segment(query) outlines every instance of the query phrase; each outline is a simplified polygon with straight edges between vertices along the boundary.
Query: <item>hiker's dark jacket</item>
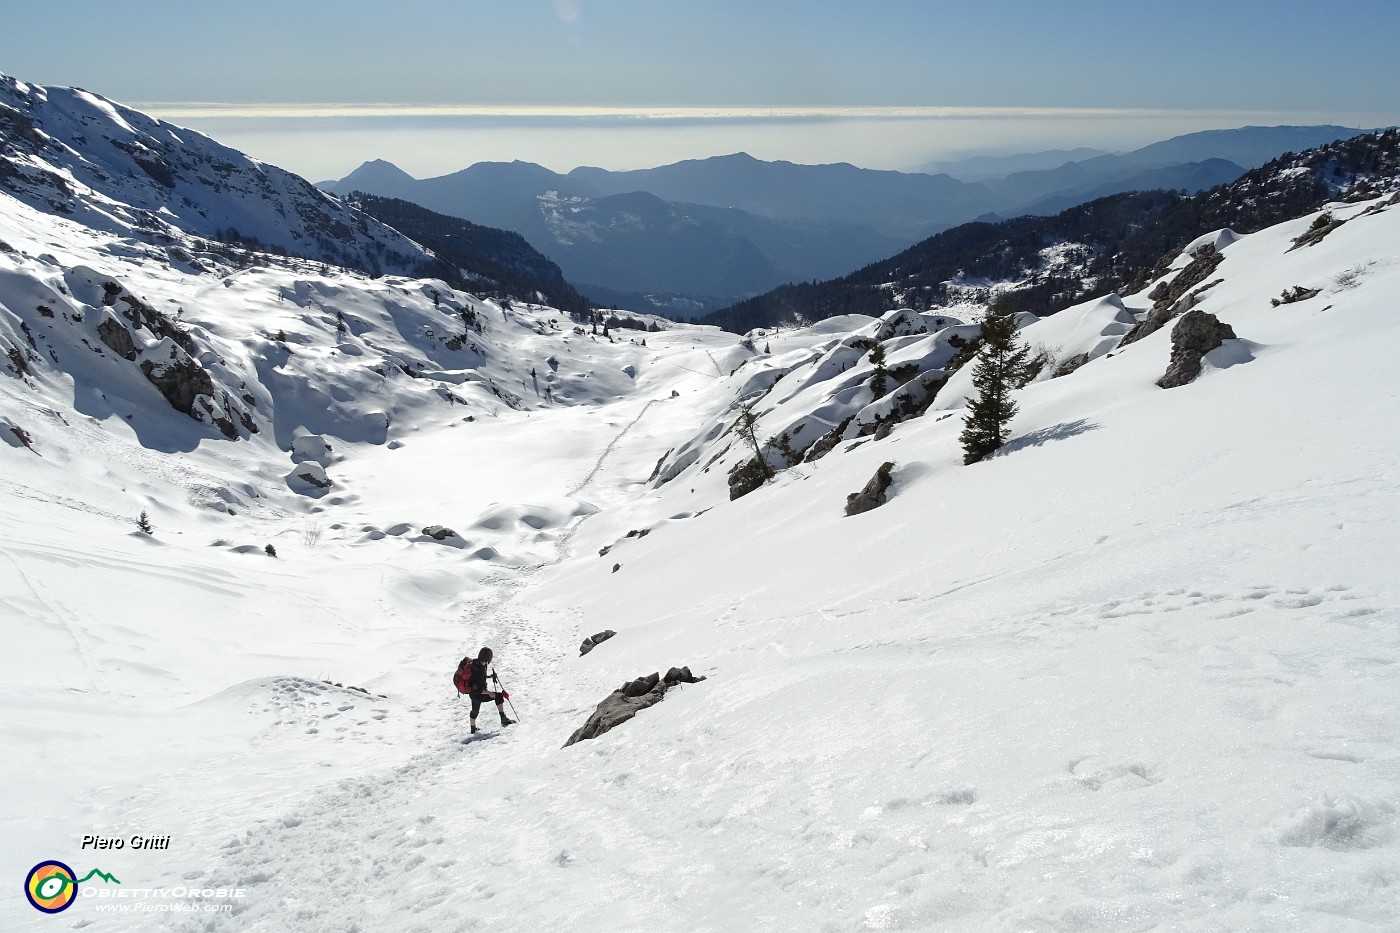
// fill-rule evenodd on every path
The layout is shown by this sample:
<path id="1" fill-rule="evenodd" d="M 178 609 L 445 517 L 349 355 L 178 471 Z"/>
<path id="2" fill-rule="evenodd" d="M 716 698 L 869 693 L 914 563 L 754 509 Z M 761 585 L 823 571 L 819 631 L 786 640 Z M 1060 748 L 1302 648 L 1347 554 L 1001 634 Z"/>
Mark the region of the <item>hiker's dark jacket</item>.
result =
<path id="1" fill-rule="evenodd" d="M 473 696 L 479 696 L 485 694 L 488 690 L 488 681 L 487 666 L 478 660 L 473 660 L 467 679 L 468 693 Z"/>

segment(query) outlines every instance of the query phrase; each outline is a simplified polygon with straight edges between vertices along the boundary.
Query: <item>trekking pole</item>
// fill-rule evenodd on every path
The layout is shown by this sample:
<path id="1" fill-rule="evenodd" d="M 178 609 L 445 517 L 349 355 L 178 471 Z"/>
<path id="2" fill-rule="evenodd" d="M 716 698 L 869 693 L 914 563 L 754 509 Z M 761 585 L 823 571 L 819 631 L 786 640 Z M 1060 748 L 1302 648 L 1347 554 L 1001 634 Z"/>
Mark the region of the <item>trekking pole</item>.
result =
<path id="1" fill-rule="evenodd" d="M 491 675 L 492 679 L 501 690 L 508 694 L 508 691 L 501 682 L 494 669 L 492 667 Z M 512 713 L 515 717 L 517 722 L 519 722 L 519 718 L 518 714 L 515 710 L 513 704 L 507 695 L 506 702 L 510 705 Z"/>

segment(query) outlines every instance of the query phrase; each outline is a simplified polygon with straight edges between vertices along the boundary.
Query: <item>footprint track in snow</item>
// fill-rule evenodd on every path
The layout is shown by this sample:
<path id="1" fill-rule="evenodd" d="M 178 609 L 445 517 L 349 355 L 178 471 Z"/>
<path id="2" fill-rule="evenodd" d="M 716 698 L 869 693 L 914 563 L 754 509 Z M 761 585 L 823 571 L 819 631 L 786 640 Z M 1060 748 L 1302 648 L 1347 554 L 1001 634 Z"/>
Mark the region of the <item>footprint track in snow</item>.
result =
<path id="1" fill-rule="evenodd" d="M 1288 587 L 1260 584 L 1235 593 L 1224 593 L 1199 589 L 1176 588 L 1163 593 L 1149 592 L 1130 598 L 1109 600 L 1097 606 L 1094 613 L 1099 620 L 1110 620 L 1195 609 L 1199 607 L 1215 607 L 1215 619 L 1233 618 L 1264 609 L 1292 611 L 1312 609 L 1327 604 L 1356 601 L 1364 598 L 1351 592 L 1345 584 L 1332 584 L 1324 588 Z M 1362 618 L 1379 611 L 1369 605 L 1351 607 L 1338 614 L 1336 618 Z"/>

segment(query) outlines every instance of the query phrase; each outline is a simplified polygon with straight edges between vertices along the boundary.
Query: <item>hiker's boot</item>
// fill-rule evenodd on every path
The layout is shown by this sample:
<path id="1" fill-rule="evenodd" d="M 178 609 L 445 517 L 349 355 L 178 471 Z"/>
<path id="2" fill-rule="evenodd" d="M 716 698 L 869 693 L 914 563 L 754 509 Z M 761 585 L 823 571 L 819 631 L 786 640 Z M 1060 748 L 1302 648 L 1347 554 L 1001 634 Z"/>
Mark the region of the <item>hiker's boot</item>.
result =
<path id="1" fill-rule="evenodd" d="M 514 720 L 509 719 L 503 712 L 500 718 L 502 727 L 508 726 L 514 724 Z"/>
<path id="2" fill-rule="evenodd" d="M 471 734 L 477 734 L 479 731 L 478 727 L 473 723 L 470 727 Z"/>

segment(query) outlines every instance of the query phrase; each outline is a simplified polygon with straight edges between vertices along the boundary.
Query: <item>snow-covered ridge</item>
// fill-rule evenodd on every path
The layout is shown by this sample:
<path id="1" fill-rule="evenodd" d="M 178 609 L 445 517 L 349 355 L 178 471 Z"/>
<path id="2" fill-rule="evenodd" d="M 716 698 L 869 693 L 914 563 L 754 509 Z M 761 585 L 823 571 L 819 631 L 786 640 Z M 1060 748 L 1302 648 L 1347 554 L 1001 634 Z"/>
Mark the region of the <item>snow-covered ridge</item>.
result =
<path id="1" fill-rule="evenodd" d="M 373 273 L 416 274 L 431 258 L 423 249 L 392 229 L 348 207 L 290 172 L 258 161 L 194 131 L 180 128 L 81 89 L 31 85 L 0 73 L 0 188 L 42 211 L 61 214 L 94 229 L 177 250 L 188 247 L 188 236 L 228 241 Z"/>

